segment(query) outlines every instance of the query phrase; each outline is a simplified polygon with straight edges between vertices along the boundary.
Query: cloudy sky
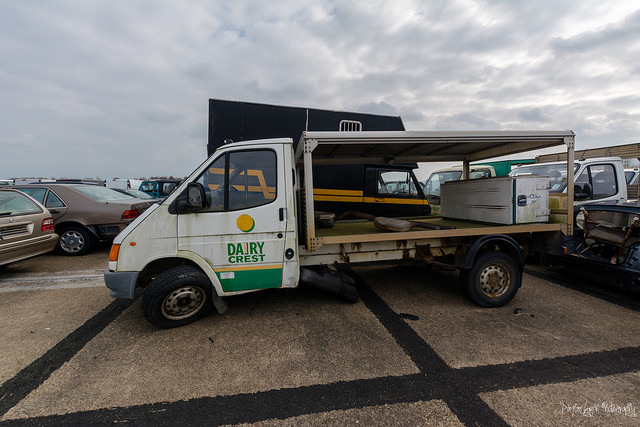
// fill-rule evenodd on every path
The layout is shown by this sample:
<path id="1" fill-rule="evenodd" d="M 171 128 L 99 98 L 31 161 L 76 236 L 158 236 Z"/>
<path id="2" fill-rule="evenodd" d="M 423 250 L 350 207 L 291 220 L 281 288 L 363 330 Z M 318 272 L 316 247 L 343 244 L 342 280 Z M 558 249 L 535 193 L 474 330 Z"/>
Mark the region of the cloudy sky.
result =
<path id="1" fill-rule="evenodd" d="M 83 0 L 2 0 L 0 4 L 0 177 L 131 178 L 165 175 L 186 176 L 206 157 L 208 98 L 213 98 L 402 116 L 407 130 L 574 129 L 577 149 L 640 142 L 640 4 L 635 0 L 605 2 L 601 0 L 395 0 L 391 1 L 359 0 L 182 1 L 138 0 L 87 1 Z"/>

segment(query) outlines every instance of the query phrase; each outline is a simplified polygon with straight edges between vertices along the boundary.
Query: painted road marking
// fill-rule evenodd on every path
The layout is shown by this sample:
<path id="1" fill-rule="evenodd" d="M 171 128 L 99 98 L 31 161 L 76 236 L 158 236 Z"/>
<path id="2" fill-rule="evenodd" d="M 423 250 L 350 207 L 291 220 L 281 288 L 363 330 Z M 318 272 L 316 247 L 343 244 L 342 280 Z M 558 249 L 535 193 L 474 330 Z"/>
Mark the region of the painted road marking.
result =
<path id="1" fill-rule="evenodd" d="M 102 270 L 83 270 L 82 271 L 51 273 L 43 273 L 21 274 L 0 276 L 0 292 L 30 291 L 74 288 L 105 287 L 103 272 Z"/>

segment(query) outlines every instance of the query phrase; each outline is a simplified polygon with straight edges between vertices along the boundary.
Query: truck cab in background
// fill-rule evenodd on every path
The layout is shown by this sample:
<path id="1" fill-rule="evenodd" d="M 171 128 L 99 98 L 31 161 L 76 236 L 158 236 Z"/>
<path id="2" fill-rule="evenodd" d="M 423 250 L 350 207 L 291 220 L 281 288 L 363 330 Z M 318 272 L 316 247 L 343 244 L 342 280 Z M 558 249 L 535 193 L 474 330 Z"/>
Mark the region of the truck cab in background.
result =
<path id="1" fill-rule="evenodd" d="M 414 165 L 316 165 L 313 171 L 318 187 L 314 189 L 314 206 L 317 211 L 334 213 L 338 217 L 351 211 L 361 212 L 381 216 L 391 217 L 406 216 L 428 216 L 432 212 L 420 184 L 413 172 Z"/>
<path id="2" fill-rule="evenodd" d="M 447 182 L 461 180 L 463 175 L 463 166 L 453 166 L 455 167 L 446 168 L 435 171 L 431 174 L 424 184 L 423 189 L 427 200 L 431 207 L 432 214 L 439 214 L 439 208 L 441 196 L 441 185 Z M 493 166 L 487 165 L 470 165 L 469 175 L 469 179 L 476 179 L 494 177 L 496 176 L 496 172 Z"/>
<path id="3" fill-rule="evenodd" d="M 574 164 L 574 206 L 590 203 L 624 203 L 627 199 L 627 189 L 622 159 L 615 157 L 608 157 L 604 158 L 593 158 L 582 160 L 576 160 Z M 519 166 L 511 171 L 510 176 L 534 175 L 549 176 L 550 186 L 549 193 L 566 193 L 567 172 L 566 167 L 566 162 L 551 162 Z"/>
<path id="4" fill-rule="evenodd" d="M 153 180 L 149 181 L 143 181 L 137 189 L 155 198 L 161 199 L 165 198 L 179 186 L 181 182 L 180 180 Z"/>
<path id="5" fill-rule="evenodd" d="M 441 191 L 440 186 L 446 182 L 463 180 L 463 166 L 454 166 L 434 171 L 424 183 L 423 188 L 427 200 L 431 207 L 431 215 L 437 215 L 440 213 Z M 510 160 L 499 160 L 495 161 L 478 163 L 469 165 L 469 179 L 489 178 L 509 175 L 513 168 L 519 165 L 525 164 L 534 163 L 536 159 L 512 159 Z"/>
<path id="6" fill-rule="evenodd" d="M 638 199 L 638 195 L 639 193 L 638 189 L 639 185 L 638 178 L 640 174 L 640 168 L 637 167 L 625 169 L 625 175 L 627 190 L 627 196 L 629 200 L 633 200 Z"/>

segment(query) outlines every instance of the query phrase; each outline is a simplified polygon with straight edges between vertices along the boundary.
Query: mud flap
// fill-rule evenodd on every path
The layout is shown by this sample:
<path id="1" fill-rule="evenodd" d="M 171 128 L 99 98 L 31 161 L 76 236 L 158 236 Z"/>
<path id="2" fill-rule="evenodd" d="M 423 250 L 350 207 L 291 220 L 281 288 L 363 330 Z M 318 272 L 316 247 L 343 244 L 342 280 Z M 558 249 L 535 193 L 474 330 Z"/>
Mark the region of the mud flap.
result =
<path id="1" fill-rule="evenodd" d="M 214 289 L 212 297 L 213 303 L 213 304 L 216 310 L 219 314 L 224 314 L 228 310 L 228 306 L 226 302 L 216 294 Z"/>

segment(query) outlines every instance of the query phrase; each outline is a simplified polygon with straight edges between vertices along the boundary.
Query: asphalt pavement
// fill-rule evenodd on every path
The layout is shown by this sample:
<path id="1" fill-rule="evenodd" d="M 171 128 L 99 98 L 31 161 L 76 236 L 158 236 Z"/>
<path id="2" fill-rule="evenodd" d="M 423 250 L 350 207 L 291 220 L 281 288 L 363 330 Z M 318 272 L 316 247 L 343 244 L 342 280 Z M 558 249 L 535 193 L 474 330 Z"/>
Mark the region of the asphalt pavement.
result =
<path id="1" fill-rule="evenodd" d="M 495 309 L 478 308 L 463 295 L 453 272 L 402 266 L 353 267 L 362 299 L 353 305 L 312 289 L 267 290 L 228 298 L 229 310 L 225 315 L 213 314 L 189 326 L 170 330 L 157 330 L 145 320 L 138 300 L 113 300 L 101 280 L 109 249 L 107 245 L 85 257 L 66 257 L 50 254 L 7 266 L 0 271 L 0 333 L 4 344 L 0 349 L 0 425 L 105 425 L 124 422 L 137 425 L 518 425 L 640 425 L 640 300 L 636 294 L 604 288 L 574 277 L 563 269 L 528 265 L 520 292 L 509 305 Z"/>

